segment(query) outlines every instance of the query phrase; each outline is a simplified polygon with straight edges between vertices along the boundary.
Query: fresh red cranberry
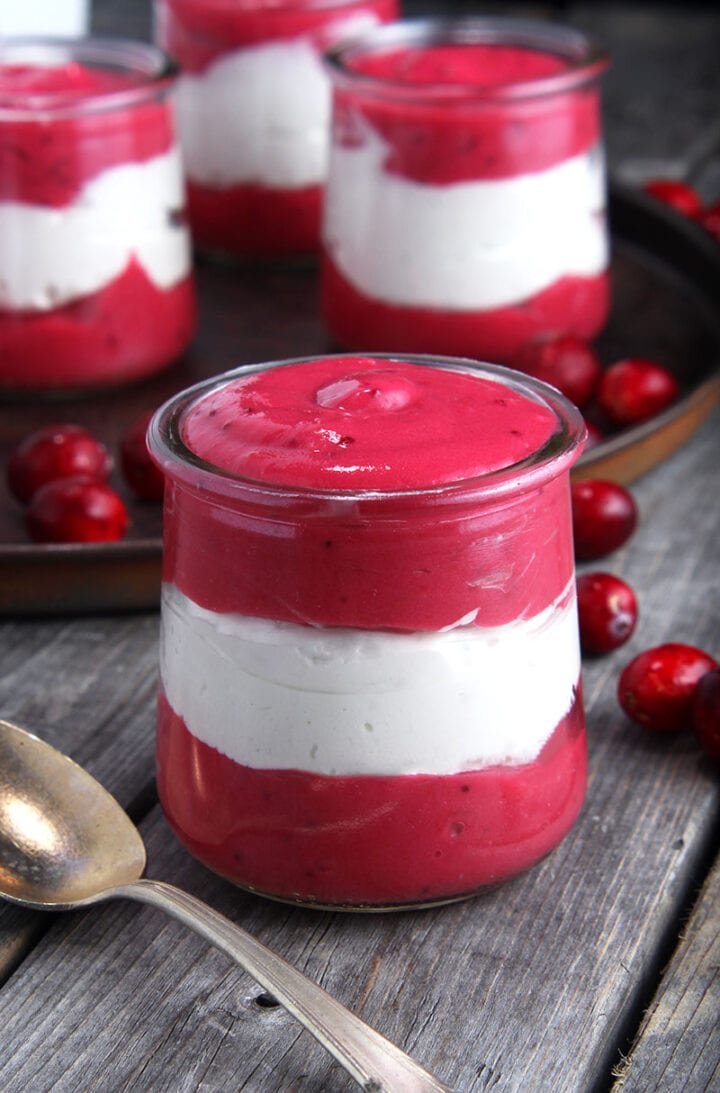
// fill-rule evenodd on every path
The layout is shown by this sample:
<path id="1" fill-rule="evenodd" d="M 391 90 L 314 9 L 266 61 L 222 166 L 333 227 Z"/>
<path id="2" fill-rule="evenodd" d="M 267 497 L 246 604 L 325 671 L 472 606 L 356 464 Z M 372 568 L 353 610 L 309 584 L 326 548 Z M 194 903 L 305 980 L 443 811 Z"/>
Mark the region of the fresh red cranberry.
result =
<path id="1" fill-rule="evenodd" d="M 705 229 L 716 241 L 720 243 L 720 200 L 707 207 L 702 213 L 700 217 L 700 222 Z"/>
<path id="2" fill-rule="evenodd" d="M 581 574 L 577 580 L 578 613 L 581 644 L 583 654 L 593 656 L 608 653 L 625 643 L 634 631 L 638 614 L 637 601 L 633 590 L 626 582 L 611 574 L 603 572 Z"/>
<path id="3" fill-rule="evenodd" d="M 81 476 L 104 482 L 112 471 L 113 461 L 105 446 L 88 430 L 76 424 L 62 424 L 41 429 L 25 437 L 10 456 L 7 468 L 7 477 L 9 488 L 19 501 L 26 503 L 39 488 L 52 481 L 64 478 Z"/>
<path id="4" fill-rule="evenodd" d="M 699 680 L 708 672 L 718 667 L 717 662 L 705 652 L 695 647 L 678 643 L 669 643 L 640 652 L 622 671 L 618 686 L 618 699 L 625 713 L 638 724 L 650 730 L 672 731 L 691 726 L 694 693 Z"/>
<path id="5" fill-rule="evenodd" d="M 120 442 L 120 463 L 123 476 L 135 494 L 143 500 L 162 501 L 164 488 L 164 476 L 150 456 L 146 444 L 147 428 L 153 413 L 149 412 L 135 421 L 122 436 Z"/>
<path id="6" fill-rule="evenodd" d="M 46 543 L 85 543 L 114 541 L 122 538 L 127 529 L 129 521 L 127 509 L 123 501 L 113 489 L 105 483 L 83 478 L 68 478 L 53 481 L 40 488 L 32 497 L 25 514 L 28 533 L 34 541 Z"/>
<path id="7" fill-rule="evenodd" d="M 574 336 L 556 336 L 536 340 L 526 343 L 513 363 L 520 370 L 557 388 L 578 407 L 584 407 L 592 396 L 601 372 L 599 359 L 588 342 Z"/>
<path id="8" fill-rule="evenodd" d="M 720 669 L 716 668 L 702 676 L 695 689 L 692 705 L 692 720 L 695 733 L 704 752 L 712 759 L 720 762 Z"/>
<path id="9" fill-rule="evenodd" d="M 674 208 L 678 212 L 690 218 L 697 218 L 702 212 L 702 201 L 696 190 L 689 184 L 676 180 L 657 178 L 646 181 L 643 186 L 644 191 L 651 196 Z"/>
<path id="10" fill-rule="evenodd" d="M 655 416 L 674 402 L 680 392 L 677 380 L 666 368 L 652 361 L 641 358 L 627 358 L 614 363 L 602 374 L 597 387 L 597 403 L 614 424 L 621 426 L 635 424 Z"/>
<path id="11" fill-rule="evenodd" d="M 627 541 L 635 529 L 638 519 L 638 511 L 632 494 L 624 487 L 614 482 L 600 479 L 589 479 L 571 483 L 572 518 L 575 555 L 578 560 L 589 560 L 599 558 L 611 553 Z"/>

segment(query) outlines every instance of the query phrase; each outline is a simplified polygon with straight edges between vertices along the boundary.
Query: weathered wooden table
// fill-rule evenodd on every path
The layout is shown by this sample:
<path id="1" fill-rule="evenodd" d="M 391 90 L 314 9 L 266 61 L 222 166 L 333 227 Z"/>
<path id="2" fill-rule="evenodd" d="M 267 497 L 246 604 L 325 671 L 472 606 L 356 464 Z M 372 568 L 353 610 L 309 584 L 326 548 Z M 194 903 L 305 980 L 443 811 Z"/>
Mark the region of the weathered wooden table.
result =
<path id="1" fill-rule="evenodd" d="M 720 1089 L 720 864 L 716 858 L 720 795 L 719 772 L 703 759 L 689 734 L 658 738 L 629 726 L 615 702 L 618 669 L 637 650 L 667 640 L 688 641 L 720 654 L 719 513 L 720 419 L 716 413 L 677 454 L 634 484 L 643 524 L 631 542 L 603 565 L 631 581 L 641 600 L 641 621 L 629 647 L 583 668 L 591 761 L 588 797 L 579 822 L 561 847 L 532 872 L 480 898 L 439 910 L 359 917 L 292 909 L 243 894 L 198 866 L 175 842 L 154 800 L 153 743 L 158 616 L 155 612 L 5 620 L 0 623 L 0 716 L 26 726 L 89 767 L 138 821 L 149 848 L 149 873 L 194 892 L 286 956 L 458 1091 L 615 1091 L 676 1093 Z M 344 1090 L 354 1087 L 344 1073 L 281 1008 L 266 1005 L 256 984 L 180 926 L 149 909 L 118 903 L 84 913 L 49 916 L 0 906 L 0 1090 L 4 1093 L 112 1091 Z M 720 196 L 720 162 L 711 155 L 720 116 L 720 22 L 710 6 L 570 4 L 562 18 L 598 32 L 617 57 L 607 83 L 607 123 L 611 167 L 633 181 L 648 172 L 679 173 L 690 165 L 710 196 Z M 97 30 L 148 34 L 147 4 L 96 4 Z M 464 3 L 457 10 L 482 10 L 484 5 Z"/>

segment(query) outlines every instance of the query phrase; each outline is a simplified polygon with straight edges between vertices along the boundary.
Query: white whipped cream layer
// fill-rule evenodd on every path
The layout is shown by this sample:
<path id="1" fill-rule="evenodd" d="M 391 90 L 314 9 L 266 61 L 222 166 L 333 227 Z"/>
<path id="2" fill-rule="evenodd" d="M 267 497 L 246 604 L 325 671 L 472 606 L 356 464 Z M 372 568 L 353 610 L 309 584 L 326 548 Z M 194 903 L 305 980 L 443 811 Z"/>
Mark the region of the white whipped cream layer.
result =
<path id="1" fill-rule="evenodd" d="M 258 769 L 294 769 L 326 775 L 452 773 L 500 764 L 521 764 L 533 760 L 571 707 L 581 672 L 574 581 L 560 600 L 532 618 L 489 629 L 469 624 L 440 632 L 397 633 L 339 628 L 322 629 L 204 610 L 170 584 L 163 586 L 160 676 L 168 703 L 194 736 L 240 764 Z"/>
<path id="2" fill-rule="evenodd" d="M 546 170 L 501 180 L 478 180 L 439 185 L 422 184 L 384 170 L 389 148 L 376 132 L 360 124 L 361 142 L 351 147 L 335 145 L 331 148 L 323 231 L 325 248 L 347 280 L 366 296 L 390 304 L 458 310 L 488 310 L 524 301 L 568 275 L 598 275 L 608 267 L 608 243 L 605 216 L 605 164 L 600 146 Z"/>
<path id="3" fill-rule="evenodd" d="M 316 45 L 309 37 L 267 42 L 224 54 L 200 74 L 185 73 L 179 78 L 176 97 L 176 113 L 187 176 L 195 183 L 216 189 L 245 183 L 257 183 L 272 187 L 292 189 L 324 183 L 327 171 L 331 92 Z M 325 36 L 336 39 L 358 32 L 379 22 L 372 12 L 358 12 L 329 24 Z"/>
<path id="4" fill-rule="evenodd" d="M 161 290 L 167 290 L 189 275 L 191 264 L 190 232 L 172 216 L 185 205 L 180 153 L 177 147 L 164 154 L 141 163 L 130 163 L 107 169 L 88 183 L 71 204 L 59 208 L 16 202 L 0 202 L 0 309 L 48 311 L 104 288 L 123 273 L 132 258 L 136 259 L 152 282 Z"/>

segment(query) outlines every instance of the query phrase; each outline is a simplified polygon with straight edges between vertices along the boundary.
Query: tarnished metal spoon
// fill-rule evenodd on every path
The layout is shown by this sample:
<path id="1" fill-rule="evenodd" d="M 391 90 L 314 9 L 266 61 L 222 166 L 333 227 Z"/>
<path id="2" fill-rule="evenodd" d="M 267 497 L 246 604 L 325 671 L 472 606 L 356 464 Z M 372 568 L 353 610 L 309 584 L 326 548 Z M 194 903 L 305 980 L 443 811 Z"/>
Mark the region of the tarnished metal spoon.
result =
<path id="1" fill-rule="evenodd" d="M 324 1046 L 367 1093 L 449 1093 L 448 1089 L 400 1050 L 272 950 L 191 895 L 162 882 L 142 878 L 146 863 L 145 848 L 140 834 L 119 804 L 89 773 L 47 743 L 8 722 L 0 721 L 0 897 L 28 907 L 53 911 L 79 908 L 109 899 L 125 897 L 163 909 L 227 954 L 269 992 Z"/>

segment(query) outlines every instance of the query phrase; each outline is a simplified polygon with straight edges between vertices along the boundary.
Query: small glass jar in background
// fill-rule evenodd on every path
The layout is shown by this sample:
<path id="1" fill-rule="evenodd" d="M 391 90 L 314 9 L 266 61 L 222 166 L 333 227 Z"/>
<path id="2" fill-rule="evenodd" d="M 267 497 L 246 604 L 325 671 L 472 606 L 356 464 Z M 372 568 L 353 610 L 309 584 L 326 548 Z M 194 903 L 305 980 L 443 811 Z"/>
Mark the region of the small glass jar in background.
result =
<path id="1" fill-rule="evenodd" d="M 581 415 L 558 391 L 506 369 L 443 358 L 329 357 L 240 368 L 181 393 L 159 410 L 150 425 L 149 448 L 166 476 L 157 779 L 162 808 L 179 839 L 207 866 L 243 887 L 290 902 L 346 909 L 392 909 L 461 899 L 532 866 L 562 840 L 577 817 L 585 792 L 586 759 L 570 514 L 569 472 L 585 437 Z"/>
<path id="2" fill-rule="evenodd" d="M 142 378 L 170 364 L 186 349 L 195 331 L 196 311 L 189 233 L 185 223 L 183 178 L 170 95 L 175 72 L 168 58 L 155 46 L 121 40 L 16 38 L 0 41 L 0 391 L 57 392 L 88 390 Z"/>
<path id="3" fill-rule="evenodd" d="M 510 364 L 523 343 L 545 335 L 570 334 L 592 339 L 606 322 L 609 297 L 604 161 L 601 131 L 600 77 L 608 61 L 580 32 L 548 23 L 482 18 L 453 21 L 418 21 L 377 28 L 329 51 L 326 63 L 334 85 L 332 141 L 323 233 L 322 308 L 327 327 L 341 346 L 387 351 L 447 353 Z"/>
<path id="4" fill-rule="evenodd" d="M 0 0 L 0 39 L 9 35 L 39 35 L 44 36 L 78 38 L 88 33 L 90 14 L 90 0 Z"/>
<path id="5" fill-rule="evenodd" d="M 155 0 L 155 39 L 181 66 L 178 96 L 178 119 L 187 175 L 190 223 L 197 248 L 222 255 L 265 257 L 312 254 L 318 251 L 322 195 L 326 172 L 330 100 L 329 82 L 321 62 L 321 53 L 340 38 L 396 16 L 398 0 L 222 0 Z"/>

